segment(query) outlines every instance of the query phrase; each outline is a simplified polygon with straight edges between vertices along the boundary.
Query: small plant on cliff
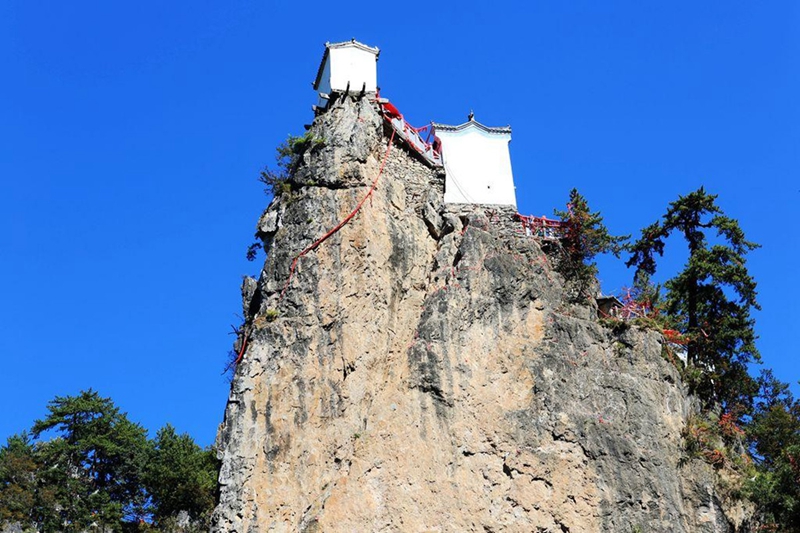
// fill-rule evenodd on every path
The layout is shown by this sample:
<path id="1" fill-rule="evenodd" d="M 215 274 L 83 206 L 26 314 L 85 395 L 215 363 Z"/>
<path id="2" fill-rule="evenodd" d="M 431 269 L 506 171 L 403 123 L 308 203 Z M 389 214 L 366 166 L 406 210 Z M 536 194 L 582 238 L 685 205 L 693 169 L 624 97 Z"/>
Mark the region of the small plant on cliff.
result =
<path id="1" fill-rule="evenodd" d="M 571 189 L 566 211 L 555 210 L 555 214 L 561 218 L 566 227 L 562 240 L 564 252 L 563 260 L 559 262 L 559 269 L 568 281 L 576 283 L 578 295 L 594 296 L 586 293 L 588 288 L 593 284 L 597 273 L 597 267 L 594 259 L 598 254 L 611 253 L 618 257 L 628 236 L 612 236 L 603 223 L 603 219 L 599 212 L 592 212 L 586 200 L 576 189 Z"/>
<path id="2" fill-rule="evenodd" d="M 304 135 L 300 136 L 289 135 L 286 140 L 276 148 L 276 168 L 268 166 L 260 173 L 259 179 L 266 187 L 265 192 L 273 196 L 290 193 L 292 189 L 290 178 L 299 165 L 302 155 L 306 150 L 324 145 L 325 140 L 307 131 Z"/>
<path id="3" fill-rule="evenodd" d="M 685 450 L 690 456 L 695 457 L 702 458 L 715 467 L 720 468 L 724 465 L 726 457 L 724 444 L 715 422 L 706 416 L 698 415 L 693 415 L 688 420 L 684 432 Z"/>
<path id="4" fill-rule="evenodd" d="M 246 260 L 253 262 L 257 257 L 259 250 L 263 249 L 263 242 L 257 241 L 249 245 L 246 254 Z"/>

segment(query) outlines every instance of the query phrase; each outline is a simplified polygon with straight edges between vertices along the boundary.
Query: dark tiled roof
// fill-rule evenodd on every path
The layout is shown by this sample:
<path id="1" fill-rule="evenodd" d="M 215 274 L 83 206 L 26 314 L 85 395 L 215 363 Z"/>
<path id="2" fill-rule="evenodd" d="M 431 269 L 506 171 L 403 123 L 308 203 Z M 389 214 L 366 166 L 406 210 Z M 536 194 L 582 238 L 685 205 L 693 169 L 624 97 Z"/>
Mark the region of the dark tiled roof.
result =
<path id="1" fill-rule="evenodd" d="M 599 305 L 605 304 L 607 303 L 619 307 L 624 307 L 624 305 L 617 297 L 613 296 L 599 296 L 595 298 Z"/>
<path id="2" fill-rule="evenodd" d="M 353 39 L 352 40 L 335 43 L 325 42 L 325 50 L 318 69 L 317 75 L 313 84 L 314 91 L 318 89 L 325 64 L 329 56 L 329 50 L 333 48 L 355 47 L 361 50 L 374 53 L 377 59 L 380 53 L 380 49 L 376 47 L 370 47 Z"/>
<path id="3" fill-rule="evenodd" d="M 487 133 L 496 134 L 511 134 L 511 126 L 499 127 L 488 127 L 474 120 L 469 120 L 469 121 L 459 125 L 448 125 L 433 122 L 433 129 L 444 132 L 455 132 L 462 131 L 470 127 L 475 127 Z"/>

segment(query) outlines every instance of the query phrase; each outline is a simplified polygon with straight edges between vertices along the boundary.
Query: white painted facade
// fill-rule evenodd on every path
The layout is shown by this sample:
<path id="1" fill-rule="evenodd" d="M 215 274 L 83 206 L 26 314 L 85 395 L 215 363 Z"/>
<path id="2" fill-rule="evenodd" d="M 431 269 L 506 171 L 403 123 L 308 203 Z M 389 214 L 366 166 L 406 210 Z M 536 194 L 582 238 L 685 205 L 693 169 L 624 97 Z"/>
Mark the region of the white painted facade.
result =
<path id="1" fill-rule="evenodd" d="M 314 85 L 314 89 L 319 94 L 317 106 L 323 109 L 327 104 L 327 100 L 323 95 L 328 95 L 333 91 L 343 92 L 347 90 L 356 93 L 363 90 L 367 93 L 375 93 L 377 89 L 377 62 L 380 50 L 353 40 L 340 43 L 327 43 Z"/>
<path id="2" fill-rule="evenodd" d="M 442 143 L 442 156 L 445 173 L 445 203 L 510 205 L 516 207 L 516 198 L 509 149 L 511 134 L 511 127 L 499 128 L 489 128 L 472 119 L 458 127 L 434 123 L 435 133 Z"/>

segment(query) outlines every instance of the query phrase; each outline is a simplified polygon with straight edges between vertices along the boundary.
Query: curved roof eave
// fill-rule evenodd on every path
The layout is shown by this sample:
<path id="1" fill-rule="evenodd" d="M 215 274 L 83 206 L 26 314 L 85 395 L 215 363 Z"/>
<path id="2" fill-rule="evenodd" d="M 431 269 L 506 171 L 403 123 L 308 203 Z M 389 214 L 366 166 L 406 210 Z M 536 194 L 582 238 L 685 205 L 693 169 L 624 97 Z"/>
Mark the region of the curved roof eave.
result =
<path id="1" fill-rule="evenodd" d="M 432 122 L 433 129 L 444 132 L 457 132 L 465 130 L 471 127 L 476 128 L 486 133 L 493 134 L 504 134 L 511 135 L 511 125 L 503 127 L 488 127 L 474 120 L 469 121 L 459 125 L 450 125 Z"/>

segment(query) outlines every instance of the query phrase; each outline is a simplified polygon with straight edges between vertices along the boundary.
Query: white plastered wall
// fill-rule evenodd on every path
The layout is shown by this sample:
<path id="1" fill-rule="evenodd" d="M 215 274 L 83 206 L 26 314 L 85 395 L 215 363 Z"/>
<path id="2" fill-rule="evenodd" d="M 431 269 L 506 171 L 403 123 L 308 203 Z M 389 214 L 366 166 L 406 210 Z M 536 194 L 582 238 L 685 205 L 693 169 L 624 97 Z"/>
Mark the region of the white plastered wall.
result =
<path id="1" fill-rule="evenodd" d="M 331 91 L 330 78 L 331 65 L 330 61 L 330 57 L 329 55 L 326 61 L 325 61 L 322 73 L 317 90 L 319 95 L 317 103 L 317 107 L 324 108 L 327 106 L 327 100 L 322 97 L 321 94 L 329 95 Z"/>
<path id="2" fill-rule="evenodd" d="M 444 203 L 492 204 L 517 206 L 509 150 L 510 135 L 485 132 L 476 126 L 469 126 L 463 130 L 455 132 L 437 131 L 436 133 L 442 143 L 442 152 L 446 175 Z"/>
<path id="3" fill-rule="evenodd" d="M 367 92 L 375 92 L 377 85 L 377 63 L 376 54 L 354 47 L 330 48 L 328 62 L 330 66 L 330 88 L 334 90 L 343 91 L 347 89 L 348 83 L 351 91 L 360 91 L 365 84 Z"/>

